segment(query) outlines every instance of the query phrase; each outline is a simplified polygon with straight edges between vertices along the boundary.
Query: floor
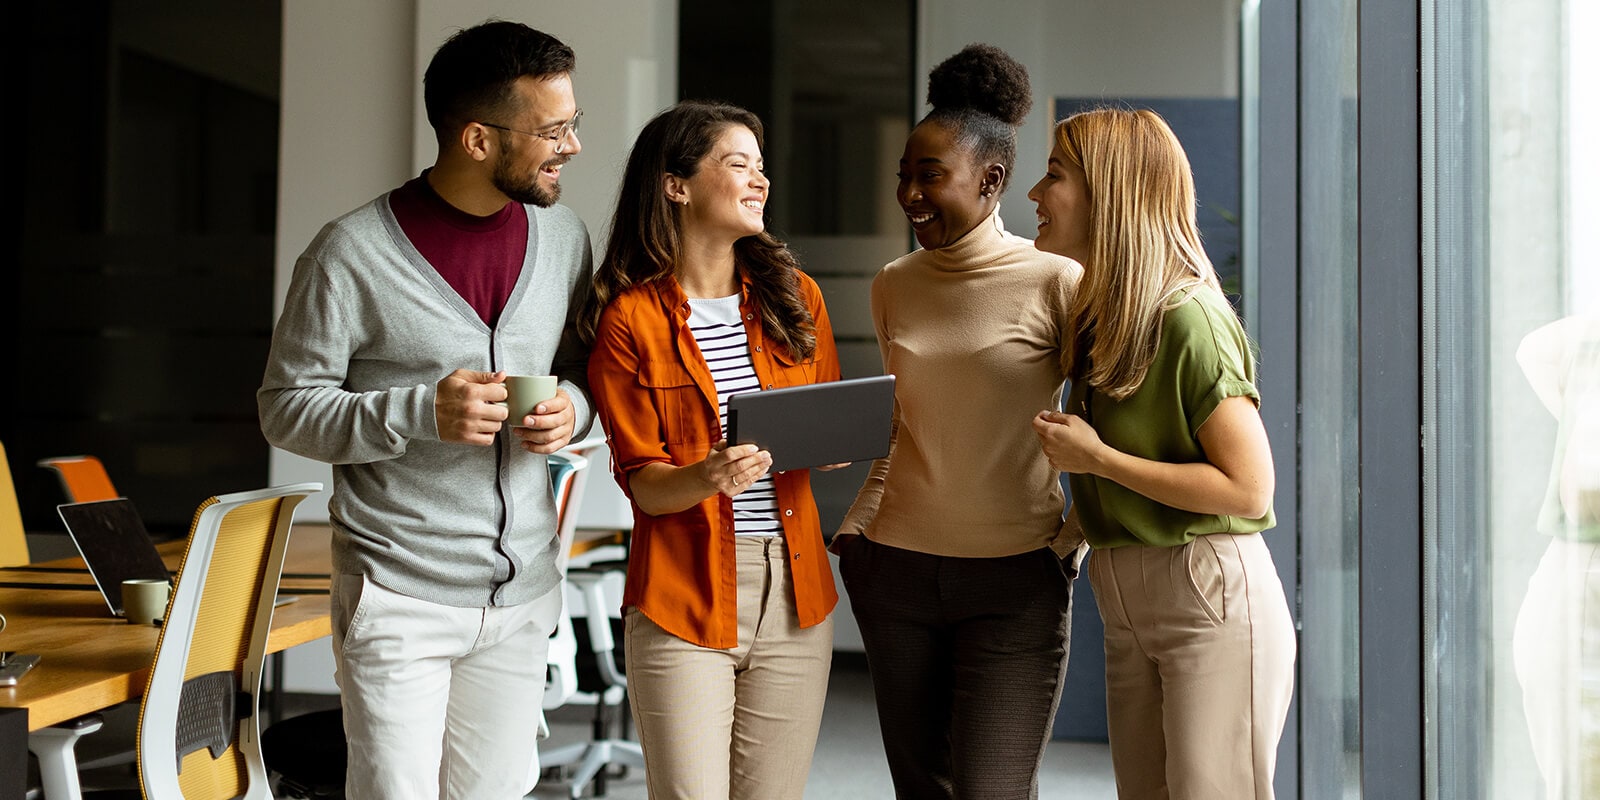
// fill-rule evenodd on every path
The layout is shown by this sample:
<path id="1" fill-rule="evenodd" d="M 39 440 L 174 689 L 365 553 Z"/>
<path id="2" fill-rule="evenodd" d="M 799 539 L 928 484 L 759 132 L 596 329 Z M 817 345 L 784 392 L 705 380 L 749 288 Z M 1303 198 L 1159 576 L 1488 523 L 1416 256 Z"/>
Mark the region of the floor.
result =
<path id="1" fill-rule="evenodd" d="M 862 658 L 845 655 L 835 659 L 823 721 L 805 793 L 806 800 L 850 800 L 894 797 L 876 721 L 871 683 Z M 1108 747 L 1103 743 L 1053 741 L 1048 745 L 1040 779 L 1040 800 L 1111 800 L 1116 797 Z M 553 735 L 543 745 L 545 749 L 588 739 L 592 708 L 570 707 L 556 710 L 549 715 Z M 646 800 L 642 770 L 634 769 L 619 777 L 608 778 L 606 797 L 610 800 Z M 114 788 L 135 785 L 130 764 L 85 771 L 85 788 Z M 338 704 L 335 696 L 288 695 L 284 709 L 289 716 Z M 547 777 L 528 798 L 569 798 L 570 785 L 562 780 Z M 126 728 L 129 735 L 137 720 L 137 708 L 131 705 L 118 711 L 127 719 L 114 719 L 110 727 Z M 595 797 L 592 785 L 584 788 L 582 797 Z M 87 737 L 109 741 L 116 736 Z"/>
<path id="2" fill-rule="evenodd" d="M 847 657 L 835 659 L 822 726 L 804 796 L 809 800 L 853 800 L 857 798 L 893 798 L 893 794 L 875 716 L 871 683 L 863 662 Z M 1040 799 L 1109 800 L 1116 797 L 1108 747 L 1103 743 L 1055 741 L 1048 746 L 1040 781 Z M 552 735 L 546 748 L 588 738 L 590 709 L 569 708 L 551 713 Z M 606 797 L 612 800 L 643 800 L 647 797 L 641 770 L 629 770 L 625 776 L 608 780 Z M 533 798 L 568 798 L 569 784 L 546 779 L 528 797 Z M 591 787 L 582 796 L 593 796 Z"/>

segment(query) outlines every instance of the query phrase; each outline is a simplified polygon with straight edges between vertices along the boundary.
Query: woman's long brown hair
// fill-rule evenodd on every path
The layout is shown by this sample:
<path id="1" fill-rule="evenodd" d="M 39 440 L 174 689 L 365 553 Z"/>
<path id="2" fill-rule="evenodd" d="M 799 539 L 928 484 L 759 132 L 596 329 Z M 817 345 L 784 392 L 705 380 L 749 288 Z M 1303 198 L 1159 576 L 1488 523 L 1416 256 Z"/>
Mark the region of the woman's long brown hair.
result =
<path id="1" fill-rule="evenodd" d="M 665 177 L 692 178 L 724 130 L 737 125 L 750 130 L 764 149 L 764 133 L 760 120 L 751 112 L 733 105 L 684 101 L 660 113 L 643 128 L 629 156 L 611 226 L 607 248 L 594 277 L 594 290 L 579 319 L 579 332 L 584 341 L 593 343 L 601 312 L 611 300 L 633 286 L 673 277 L 683 253 L 679 207 L 666 199 Z M 816 349 L 814 321 L 799 288 L 797 257 L 784 243 L 765 231 L 737 240 L 734 246 L 737 266 L 750 281 L 765 335 L 798 361 L 810 358 Z"/>

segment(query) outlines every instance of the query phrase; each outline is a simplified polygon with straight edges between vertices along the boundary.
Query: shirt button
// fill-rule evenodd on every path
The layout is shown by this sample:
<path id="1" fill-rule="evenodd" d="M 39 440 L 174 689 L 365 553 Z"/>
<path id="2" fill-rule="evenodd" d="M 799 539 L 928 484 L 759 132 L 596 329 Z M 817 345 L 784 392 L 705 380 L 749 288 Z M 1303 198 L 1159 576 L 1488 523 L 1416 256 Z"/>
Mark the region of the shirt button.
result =
<path id="1" fill-rule="evenodd" d="M 774 384 L 768 384 L 767 387 L 769 390 L 774 388 Z"/>
<path id="2" fill-rule="evenodd" d="M 753 320 L 754 318 L 753 314 L 746 314 L 745 317 L 746 320 Z"/>
<path id="3" fill-rule="evenodd" d="M 758 344 L 755 348 L 756 353 L 757 352 L 761 352 L 763 348 L 759 345 Z"/>
<path id="4" fill-rule="evenodd" d="M 784 513 L 786 517 L 787 516 L 792 516 L 793 514 L 793 510 L 791 509 L 786 509 Z"/>
<path id="5" fill-rule="evenodd" d="M 795 560 L 799 560 L 801 556 L 797 553 L 793 555 L 793 559 Z"/>

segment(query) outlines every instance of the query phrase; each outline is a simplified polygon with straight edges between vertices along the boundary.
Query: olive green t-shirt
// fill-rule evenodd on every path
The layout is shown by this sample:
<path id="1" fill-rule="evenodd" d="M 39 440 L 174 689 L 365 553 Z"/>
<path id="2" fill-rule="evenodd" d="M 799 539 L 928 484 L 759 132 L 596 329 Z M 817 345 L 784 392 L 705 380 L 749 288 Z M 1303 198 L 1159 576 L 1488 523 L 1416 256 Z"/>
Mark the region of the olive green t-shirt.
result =
<path id="1" fill-rule="evenodd" d="M 1064 410 L 1086 417 L 1105 443 L 1122 452 L 1147 459 L 1172 463 L 1200 462 L 1206 460 L 1196 433 L 1224 398 L 1247 395 L 1259 404 L 1252 350 L 1243 328 L 1224 296 L 1209 287 L 1193 289 L 1186 301 L 1165 313 L 1156 355 L 1139 389 L 1119 402 L 1077 380 L 1073 383 Z M 1271 509 L 1259 520 L 1190 512 L 1159 503 L 1103 477 L 1072 473 L 1068 484 L 1088 542 L 1096 549 L 1127 545 L 1178 546 L 1209 533 L 1257 533 L 1276 524 Z"/>

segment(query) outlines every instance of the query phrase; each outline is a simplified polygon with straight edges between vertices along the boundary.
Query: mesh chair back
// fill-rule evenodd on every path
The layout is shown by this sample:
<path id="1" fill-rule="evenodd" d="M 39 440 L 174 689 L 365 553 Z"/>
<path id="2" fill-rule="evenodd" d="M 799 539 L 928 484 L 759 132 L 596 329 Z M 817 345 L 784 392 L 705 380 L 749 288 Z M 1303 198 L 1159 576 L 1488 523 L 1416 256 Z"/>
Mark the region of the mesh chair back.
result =
<path id="1" fill-rule="evenodd" d="M 306 496 L 322 489 L 320 484 L 311 483 L 215 497 L 204 502 L 197 511 L 158 645 L 142 708 L 139 737 L 139 771 L 146 798 L 271 798 L 260 753 L 256 711 L 262 666 L 294 508 Z"/>
<path id="2" fill-rule="evenodd" d="M 574 451 L 560 451 L 547 457 L 552 489 L 556 508 L 559 546 L 557 565 L 560 572 L 565 574 L 576 532 L 580 508 L 586 485 L 590 463 L 587 457 Z"/>

